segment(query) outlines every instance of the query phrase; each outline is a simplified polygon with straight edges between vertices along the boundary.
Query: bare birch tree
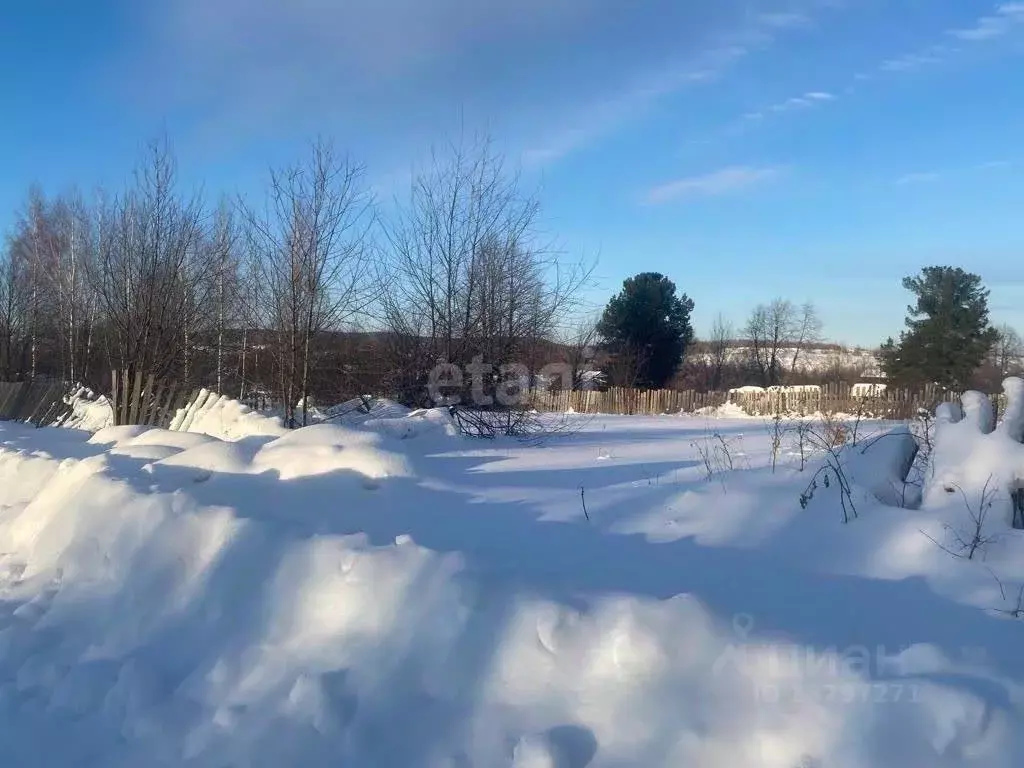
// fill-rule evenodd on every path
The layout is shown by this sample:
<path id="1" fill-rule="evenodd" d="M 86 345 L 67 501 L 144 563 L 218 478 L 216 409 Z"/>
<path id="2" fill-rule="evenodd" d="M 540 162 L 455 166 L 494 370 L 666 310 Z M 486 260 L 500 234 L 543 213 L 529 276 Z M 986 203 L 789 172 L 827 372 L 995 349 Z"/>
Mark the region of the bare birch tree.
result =
<path id="1" fill-rule="evenodd" d="M 813 302 L 808 302 L 799 307 L 788 300 L 777 298 L 768 304 L 759 305 L 753 310 L 745 328 L 750 344 L 751 361 L 756 369 L 764 387 L 780 384 L 785 373 L 795 374 L 800 357 L 812 345 L 820 340 L 822 325 Z M 788 366 L 784 365 L 783 354 L 791 349 L 793 355 Z"/>
<path id="2" fill-rule="evenodd" d="M 522 192 L 518 175 L 509 171 L 486 139 L 470 147 L 455 145 L 447 155 L 435 154 L 431 168 L 413 181 L 410 196 L 386 225 L 388 252 L 383 278 L 388 286 L 382 305 L 392 349 L 392 387 L 402 400 L 425 403 L 427 372 L 438 362 L 461 365 L 478 358 L 487 369 L 483 375 L 493 390 L 493 366 L 516 364 L 528 369 L 535 365 L 540 340 L 549 339 L 576 303 L 578 290 L 589 274 L 581 264 L 565 264 L 539 240 L 538 227 L 539 203 L 535 197 Z"/>
<path id="3" fill-rule="evenodd" d="M 10 381 L 21 369 L 20 365 L 21 351 L 24 345 L 26 296 L 26 282 L 23 278 L 22 264 L 15 255 L 12 242 L 0 255 L 0 379 Z"/>
<path id="4" fill-rule="evenodd" d="M 797 372 L 799 359 L 809 346 L 820 342 L 821 338 L 823 325 L 818 314 L 816 307 L 812 302 L 807 301 L 798 310 L 793 312 L 791 342 L 794 350 L 789 373 L 793 374 Z"/>
<path id="5" fill-rule="evenodd" d="M 363 168 L 338 156 L 329 143 L 317 142 L 305 162 L 271 172 L 270 193 L 263 211 L 245 209 L 247 242 L 263 293 L 257 306 L 258 322 L 272 332 L 278 393 L 282 401 L 286 422 L 293 426 L 307 424 L 310 378 L 317 363 L 318 343 L 323 332 L 337 330 L 368 309 L 378 294 L 377 284 L 370 279 L 369 227 L 373 219 L 372 201 L 363 186 Z"/>
<path id="6" fill-rule="evenodd" d="M 190 355 L 189 326 L 193 319 L 196 293 L 207 275 L 198 253 L 203 231 L 204 211 L 199 197 L 184 198 L 177 192 L 175 164 L 166 144 L 154 143 L 149 148 L 147 160 L 136 173 L 134 185 L 100 212 L 101 229 L 97 239 L 99 248 L 91 276 L 104 322 L 104 339 L 110 363 L 130 375 L 140 372 L 161 377 L 182 377 L 182 363 Z"/>
<path id="7" fill-rule="evenodd" d="M 712 391 L 718 391 L 722 387 L 724 371 L 730 360 L 730 345 L 734 338 L 735 334 L 733 326 L 720 312 L 712 325 L 707 344 L 709 361 L 711 369 L 711 376 L 710 387 Z"/>
<path id="8" fill-rule="evenodd" d="M 769 304 L 756 306 L 747 323 L 746 330 L 751 346 L 752 360 L 759 374 L 763 386 L 771 386 L 780 383 L 783 371 L 781 354 L 789 342 L 795 314 L 794 304 L 786 300 L 776 299 Z"/>

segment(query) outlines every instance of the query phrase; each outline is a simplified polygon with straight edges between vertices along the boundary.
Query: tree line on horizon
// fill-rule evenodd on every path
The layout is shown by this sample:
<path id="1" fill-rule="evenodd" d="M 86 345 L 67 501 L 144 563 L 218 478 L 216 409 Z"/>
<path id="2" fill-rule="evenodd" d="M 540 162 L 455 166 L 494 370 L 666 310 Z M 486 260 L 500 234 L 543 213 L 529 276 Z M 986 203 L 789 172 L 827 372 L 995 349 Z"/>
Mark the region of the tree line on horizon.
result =
<path id="1" fill-rule="evenodd" d="M 305 402 L 330 403 L 376 390 L 413 405 L 425 404 L 428 373 L 439 361 L 542 364 L 550 361 L 551 346 L 577 306 L 590 269 L 583 262 L 565 259 L 539 229 L 539 206 L 485 139 L 451 146 L 412 180 L 407 196 L 384 208 L 369 193 L 363 168 L 322 140 L 312 145 L 305 159 L 270 172 L 262 198 L 256 201 L 227 196 L 211 202 L 179 185 L 175 160 L 166 142 L 154 142 L 125 188 L 87 197 L 75 192 L 50 197 L 33 187 L 0 255 L 0 381 L 52 377 L 108 392 L 112 369 L 206 387 L 241 398 L 263 396 L 281 405 L 290 424 L 306 421 Z"/>
<path id="2" fill-rule="evenodd" d="M 642 273 L 626 280 L 620 293 L 609 302 L 597 326 L 597 334 L 613 356 L 610 372 L 616 385 L 661 388 L 680 378 L 712 391 L 751 384 L 763 386 L 804 383 L 808 376 L 798 367 L 802 356 L 822 342 L 822 322 L 812 301 L 799 305 L 781 298 L 756 306 L 739 332 L 719 314 L 696 356 L 691 353 L 696 341 L 689 318 L 695 303 L 685 294 L 677 294 L 675 283 L 659 273 Z M 890 337 L 879 349 L 878 358 L 885 380 L 893 387 L 914 388 L 932 385 L 947 389 L 980 388 L 995 392 L 1006 377 L 1024 371 L 1024 340 L 1008 325 L 993 327 L 989 321 L 988 292 L 979 276 L 957 267 L 933 266 L 903 280 L 903 285 L 916 299 L 908 308 L 904 328 L 898 339 Z M 860 374 L 839 364 L 829 373 L 836 382 L 856 380 Z M 822 384 L 821 371 L 811 378 Z"/>
<path id="3" fill-rule="evenodd" d="M 407 195 L 384 207 L 370 195 L 363 168 L 322 140 L 312 144 L 306 157 L 269 173 L 263 195 L 256 201 L 228 195 L 212 201 L 181 187 L 173 154 L 165 141 L 152 143 L 131 179 L 120 190 L 50 196 L 32 187 L 0 254 L 0 381 L 47 377 L 108 392 L 112 371 L 137 372 L 246 399 L 258 397 L 275 401 L 293 426 L 306 420 L 305 403 L 329 404 L 367 393 L 385 394 L 410 405 L 428 405 L 429 372 L 442 362 L 461 366 L 487 361 L 489 390 L 502 386 L 502 365 L 533 374 L 552 362 L 563 363 L 573 389 L 589 384 L 584 371 L 595 365 L 605 372 L 607 384 L 641 388 L 677 386 L 708 391 L 749 384 L 799 383 L 802 357 L 823 340 L 816 306 L 779 299 L 757 306 L 738 330 L 719 315 L 707 340 L 697 340 L 689 319 L 695 303 L 665 275 L 646 271 L 628 279 L 597 318 L 583 314 L 581 296 L 592 270 L 583 260 L 566 259 L 540 227 L 540 205 L 486 140 L 450 146 L 412 180 Z M 987 294 L 977 277 L 951 268 L 934 268 L 904 282 L 919 298 L 902 336 L 883 347 L 882 360 L 891 380 L 961 385 L 996 357 L 1004 363 L 1020 356 L 1020 338 L 988 327 Z M 736 336 L 745 336 L 746 354 L 736 359 Z"/>

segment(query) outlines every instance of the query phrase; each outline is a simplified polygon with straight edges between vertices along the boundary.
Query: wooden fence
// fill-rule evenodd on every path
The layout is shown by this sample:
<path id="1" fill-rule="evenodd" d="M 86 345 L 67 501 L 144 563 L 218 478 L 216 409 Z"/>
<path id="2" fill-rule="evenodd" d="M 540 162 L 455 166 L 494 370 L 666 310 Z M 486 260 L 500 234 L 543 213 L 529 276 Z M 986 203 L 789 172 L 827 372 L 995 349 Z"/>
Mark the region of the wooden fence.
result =
<path id="1" fill-rule="evenodd" d="M 112 393 L 111 402 L 115 425 L 143 425 L 168 428 L 178 409 L 185 407 L 198 396 L 199 390 L 188 386 L 156 379 L 154 375 L 137 372 L 133 375 L 127 371 L 112 371 Z"/>
<path id="2" fill-rule="evenodd" d="M 720 407 L 729 402 L 748 415 L 769 417 L 778 414 L 810 415 L 816 413 L 841 413 L 896 420 L 912 419 L 922 408 L 932 412 L 939 403 L 959 400 L 959 393 L 931 388 L 920 390 L 894 390 L 863 397 L 851 397 L 849 387 L 824 386 L 818 391 L 720 392 L 704 392 L 669 390 L 641 390 L 614 388 L 603 391 L 536 391 L 530 393 L 530 404 L 539 411 L 640 415 L 691 413 Z M 992 395 L 993 405 L 997 413 L 1002 409 L 1003 395 Z"/>
<path id="3" fill-rule="evenodd" d="M 0 382 L 0 420 L 17 421 L 31 423 L 37 426 L 45 426 L 60 423 L 70 411 L 70 407 L 64 402 L 65 386 L 60 381 L 37 379 L 32 381 L 10 382 Z"/>
<path id="4" fill-rule="evenodd" d="M 154 376 L 138 373 L 131 375 L 127 372 L 112 371 L 112 392 L 109 399 L 115 425 L 143 425 L 165 428 L 169 427 L 177 411 L 187 406 L 197 398 L 199 390 L 172 382 L 158 381 Z M 32 381 L 0 382 L 0 420 L 19 421 L 41 426 L 58 425 L 64 422 L 72 411 L 72 406 L 67 402 L 68 386 L 60 381 L 37 379 Z"/>
<path id="5" fill-rule="evenodd" d="M 922 408 L 933 412 L 938 403 L 958 400 L 959 393 L 931 388 L 919 391 L 893 390 L 876 395 L 857 398 L 851 396 L 848 388 L 824 386 L 819 391 L 735 392 L 702 392 L 675 390 L 644 390 L 613 388 L 603 391 L 532 391 L 529 403 L 539 411 L 639 415 L 695 413 L 730 403 L 748 415 L 769 417 L 778 414 L 841 413 L 896 420 L 912 419 Z M 113 371 L 111 403 L 114 425 L 143 425 L 168 428 L 178 410 L 187 407 L 199 395 L 199 390 L 185 385 L 157 380 L 151 375 Z M 38 380 L 21 382 L 0 382 L 0 420 L 22 421 L 44 426 L 63 423 L 72 408 L 65 402 L 66 388 L 60 381 Z M 998 414 L 1004 406 L 1003 395 L 992 395 L 994 409 Z"/>
<path id="6" fill-rule="evenodd" d="M 642 390 L 618 388 L 612 388 L 604 391 L 583 390 L 579 391 L 533 391 L 530 396 L 532 406 L 539 411 L 616 414 L 654 414 L 692 412 L 705 408 L 721 406 L 726 402 L 726 393 L 715 392 L 705 393 L 675 390 Z"/>

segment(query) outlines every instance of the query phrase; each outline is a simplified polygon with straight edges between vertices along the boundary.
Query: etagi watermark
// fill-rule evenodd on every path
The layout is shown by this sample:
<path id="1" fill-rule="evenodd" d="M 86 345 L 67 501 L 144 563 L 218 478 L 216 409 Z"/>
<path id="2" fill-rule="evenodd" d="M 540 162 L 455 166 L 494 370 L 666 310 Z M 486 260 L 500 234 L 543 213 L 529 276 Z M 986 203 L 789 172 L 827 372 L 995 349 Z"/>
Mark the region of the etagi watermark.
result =
<path id="1" fill-rule="evenodd" d="M 546 364 L 536 375 L 531 373 L 531 369 L 523 363 L 506 363 L 499 365 L 485 362 L 482 356 L 475 356 L 471 363 L 461 367 L 453 363 L 440 362 L 429 372 L 427 387 L 430 398 L 437 405 L 455 405 L 467 402 L 479 407 L 489 407 L 496 403 L 506 407 L 515 407 L 523 404 L 528 400 L 532 387 L 539 386 L 550 389 L 571 390 L 582 374 L 597 370 L 590 366 L 573 366 L 562 362 Z"/>
<path id="2" fill-rule="evenodd" d="M 753 617 L 747 614 L 739 614 L 733 618 L 733 630 L 736 637 L 717 658 L 712 668 L 713 674 L 720 674 L 728 670 L 737 671 L 753 681 L 754 695 L 758 702 L 768 705 L 803 703 L 844 704 L 887 704 L 916 703 L 922 701 L 920 688 L 915 682 L 892 680 L 900 673 L 895 658 L 904 648 L 892 654 L 882 645 L 871 648 L 861 645 L 821 648 L 791 644 L 758 643 L 750 638 L 755 624 Z M 968 660 L 980 663 L 984 657 L 984 649 L 973 649 L 964 653 Z"/>

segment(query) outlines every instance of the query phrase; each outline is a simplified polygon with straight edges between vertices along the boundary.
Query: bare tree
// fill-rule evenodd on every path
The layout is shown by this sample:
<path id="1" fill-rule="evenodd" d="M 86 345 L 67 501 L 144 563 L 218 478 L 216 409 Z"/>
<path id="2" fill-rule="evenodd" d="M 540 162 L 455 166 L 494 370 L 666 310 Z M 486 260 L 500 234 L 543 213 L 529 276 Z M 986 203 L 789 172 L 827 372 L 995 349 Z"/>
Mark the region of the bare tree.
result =
<path id="1" fill-rule="evenodd" d="M 574 323 L 561 344 L 563 361 L 567 368 L 568 378 L 574 391 L 584 389 L 587 379 L 585 375 L 595 355 L 598 338 L 597 331 L 598 318 L 591 316 L 586 316 L 579 319 Z"/>
<path id="2" fill-rule="evenodd" d="M 801 353 L 809 346 L 821 341 L 821 337 L 823 325 L 819 317 L 815 305 L 809 301 L 804 303 L 794 315 L 791 327 L 791 341 L 794 349 L 790 372 L 796 374 Z"/>
<path id="3" fill-rule="evenodd" d="M 84 206 L 76 195 L 47 200 L 38 188 L 33 187 L 9 241 L 6 255 L 9 277 L 17 280 L 7 285 L 6 296 L 13 302 L 8 309 L 19 306 L 23 314 L 21 320 L 26 333 L 25 363 L 19 367 L 30 377 L 37 375 L 59 376 L 66 380 L 80 380 L 85 372 L 84 351 L 79 342 L 88 317 L 86 310 L 90 296 L 85 275 L 92 256 L 91 244 Z M 8 363 L 13 361 L 8 348 Z"/>
<path id="4" fill-rule="evenodd" d="M 21 368 L 19 363 L 24 342 L 26 307 L 26 282 L 23 278 L 23 265 L 15 255 L 13 245 L 9 245 L 0 255 L 0 379 L 11 380 Z"/>
<path id="5" fill-rule="evenodd" d="M 40 189 L 34 185 L 29 192 L 28 199 L 18 225 L 18 232 L 11 246 L 11 256 L 19 265 L 19 270 L 27 291 L 26 316 L 25 320 L 28 344 L 28 377 L 34 379 L 39 369 L 40 339 L 48 334 L 40 327 L 49 316 L 44 307 L 46 300 L 46 284 L 44 286 L 46 241 L 49 235 L 45 200 Z"/>
<path id="6" fill-rule="evenodd" d="M 723 374 L 730 358 L 730 345 L 735 335 L 733 326 L 720 312 L 713 323 L 707 343 L 708 355 L 711 371 L 710 387 L 713 392 L 722 389 Z"/>
<path id="7" fill-rule="evenodd" d="M 800 356 L 810 346 L 820 340 L 822 325 L 813 302 L 807 302 L 799 307 L 788 300 L 777 298 L 768 304 L 756 306 L 748 320 L 746 330 L 751 346 L 751 361 L 757 370 L 764 386 L 772 386 L 780 383 L 787 368 L 790 375 L 796 372 Z M 792 349 L 793 356 L 788 367 L 784 363 L 783 354 Z"/>
<path id="8" fill-rule="evenodd" d="M 244 316 L 241 273 L 241 262 L 239 256 L 239 231 L 232 207 L 223 201 L 215 214 L 207 246 L 208 258 L 213 273 L 212 322 L 214 331 L 216 392 L 223 394 L 226 388 L 229 345 L 228 334 L 240 325 Z"/>
<path id="9" fill-rule="evenodd" d="M 536 224 L 540 205 L 534 197 L 521 193 L 518 176 L 508 171 L 487 140 L 472 147 L 454 146 L 448 155 L 435 155 L 431 169 L 414 180 L 409 198 L 386 225 L 388 249 L 383 278 L 388 284 L 382 309 L 390 335 L 393 390 L 405 401 L 424 402 L 428 372 L 439 362 L 461 365 L 477 360 L 489 399 L 497 384 L 493 367 L 517 364 L 531 371 L 541 341 L 552 337 L 561 320 L 575 307 L 577 291 L 589 273 L 579 265 L 566 265 L 539 242 Z"/>
<path id="10" fill-rule="evenodd" d="M 628 389 L 636 389 L 649 351 L 636 345 L 623 344 L 608 358 L 607 367 L 610 382 L 615 386 Z"/>
<path id="11" fill-rule="evenodd" d="M 997 338 L 991 352 L 991 360 L 998 373 L 1000 380 L 1010 375 L 1021 371 L 1024 360 L 1024 341 L 1016 330 L 1006 323 L 997 327 Z"/>
<path id="12" fill-rule="evenodd" d="M 258 327 L 271 329 L 278 391 L 285 413 L 286 422 L 293 426 L 307 424 L 311 376 L 318 363 L 317 354 L 323 332 L 337 330 L 366 310 L 378 295 L 376 283 L 370 279 L 369 228 L 373 219 L 372 201 L 363 186 L 363 168 L 336 154 L 329 142 L 318 141 L 305 162 L 272 172 L 268 202 L 262 211 L 245 208 L 247 240 L 255 270 L 264 289 L 256 306 Z M 301 416 L 296 415 L 301 403 Z"/>
<path id="13" fill-rule="evenodd" d="M 791 339 L 796 310 L 793 304 L 787 300 L 775 299 L 770 304 L 757 306 L 752 312 L 745 328 L 751 347 L 752 362 L 756 368 L 764 386 L 776 385 L 781 380 L 783 369 L 781 354 Z"/>
<path id="14" fill-rule="evenodd" d="M 39 238 L 40 270 L 44 285 L 44 300 L 49 320 L 48 331 L 58 356 L 61 379 L 80 383 L 90 377 L 91 350 L 87 343 L 91 330 L 92 314 L 91 310 L 95 300 L 87 278 L 95 257 L 89 212 L 79 196 L 74 194 L 44 204 L 41 215 L 42 221 L 34 224 L 33 229 L 41 234 Z"/>
<path id="15" fill-rule="evenodd" d="M 104 339 L 111 364 L 131 375 L 140 372 L 162 377 L 181 377 L 183 361 L 189 359 L 188 330 L 195 294 L 207 275 L 198 248 L 202 237 L 204 212 L 199 197 L 184 198 L 177 192 L 175 163 L 165 142 L 151 143 L 146 163 L 136 173 L 134 185 L 99 211 L 100 230 L 97 236 L 97 254 L 90 278 L 104 319 Z"/>

